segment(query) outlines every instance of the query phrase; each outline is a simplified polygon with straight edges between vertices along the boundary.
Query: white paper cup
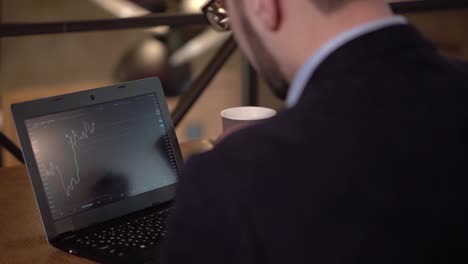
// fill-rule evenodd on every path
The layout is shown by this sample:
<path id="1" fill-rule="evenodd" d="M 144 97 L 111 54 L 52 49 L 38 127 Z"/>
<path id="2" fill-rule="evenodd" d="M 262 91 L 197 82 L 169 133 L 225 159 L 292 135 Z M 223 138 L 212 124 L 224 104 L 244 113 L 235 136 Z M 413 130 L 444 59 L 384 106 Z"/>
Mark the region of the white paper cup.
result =
<path id="1" fill-rule="evenodd" d="M 223 129 L 224 132 L 235 130 L 254 124 L 262 120 L 268 119 L 276 115 L 278 113 L 274 110 L 269 108 L 261 107 L 237 107 L 235 108 L 230 108 L 222 111 L 221 113 Z"/>

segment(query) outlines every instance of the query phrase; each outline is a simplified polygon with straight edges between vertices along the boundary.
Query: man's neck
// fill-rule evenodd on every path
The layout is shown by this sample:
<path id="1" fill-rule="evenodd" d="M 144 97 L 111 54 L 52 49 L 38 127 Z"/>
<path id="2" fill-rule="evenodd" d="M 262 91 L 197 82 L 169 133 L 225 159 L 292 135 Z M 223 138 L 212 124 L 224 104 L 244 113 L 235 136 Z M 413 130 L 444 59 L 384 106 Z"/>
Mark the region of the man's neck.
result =
<path id="1" fill-rule="evenodd" d="M 292 39 L 298 38 L 293 42 L 300 46 L 291 50 L 292 56 L 289 56 L 289 63 L 283 68 L 287 78 L 291 81 L 302 66 L 312 54 L 316 53 L 321 47 L 337 36 L 356 27 L 381 19 L 383 19 L 394 16 L 389 6 L 378 1 L 364 1 L 352 1 L 347 5 L 331 13 L 319 17 L 311 18 L 310 25 L 325 25 L 323 26 L 314 26 L 311 32 L 298 32 L 292 35 Z M 304 27 L 299 27 L 295 31 L 304 30 Z"/>

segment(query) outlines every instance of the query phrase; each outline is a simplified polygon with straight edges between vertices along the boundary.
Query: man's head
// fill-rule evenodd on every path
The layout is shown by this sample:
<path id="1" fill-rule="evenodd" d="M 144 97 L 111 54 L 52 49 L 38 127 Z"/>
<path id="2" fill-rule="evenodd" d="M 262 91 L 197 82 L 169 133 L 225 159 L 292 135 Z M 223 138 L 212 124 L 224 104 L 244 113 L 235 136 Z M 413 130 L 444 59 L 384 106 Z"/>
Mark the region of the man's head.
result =
<path id="1" fill-rule="evenodd" d="M 227 7 L 231 26 L 235 37 L 244 52 L 251 62 L 272 88 L 276 95 L 282 98 L 286 97 L 289 85 L 294 76 L 306 60 L 328 41 L 337 35 L 353 27 L 373 20 L 390 16 L 391 12 L 385 0 L 222 0 Z"/>

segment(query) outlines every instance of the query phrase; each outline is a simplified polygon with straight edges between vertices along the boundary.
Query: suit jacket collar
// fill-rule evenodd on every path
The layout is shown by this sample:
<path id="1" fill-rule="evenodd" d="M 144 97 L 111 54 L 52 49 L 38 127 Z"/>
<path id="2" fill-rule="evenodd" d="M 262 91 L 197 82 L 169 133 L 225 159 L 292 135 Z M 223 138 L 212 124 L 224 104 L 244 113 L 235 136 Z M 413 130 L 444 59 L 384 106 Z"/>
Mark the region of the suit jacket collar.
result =
<path id="1" fill-rule="evenodd" d="M 383 82 L 386 80 L 375 80 L 373 74 L 376 70 L 391 72 L 393 67 L 399 67 L 398 63 L 393 64 L 392 59 L 401 58 L 410 53 L 426 51 L 436 53 L 435 47 L 422 36 L 413 26 L 406 25 L 393 26 L 370 33 L 357 38 L 343 46 L 327 57 L 324 61 L 317 69 L 308 83 L 296 107 L 307 107 L 325 103 L 340 103 L 339 99 L 350 103 L 346 96 L 354 92 L 349 90 L 359 86 L 368 89 L 378 89 L 379 83 L 375 81 Z M 353 96 L 359 96 L 359 94 L 354 94 Z M 380 69 L 375 69 L 375 67 L 380 67 Z M 361 92 L 360 96 L 365 96 Z M 340 94 L 345 97 L 340 98 Z"/>
<path id="2" fill-rule="evenodd" d="M 297 103 L 308 81 L 323 61 L 331 54 L 345 44 L 363 35 L 391 26 L 408 24 L 406 18 L 399 16 L 392 16 L 385 18 L 375 20 L 352 28 L 334 37 L 315 52 L 302 66 L 295 76 L 289 89 L 286 104 L 287 107 L 292 107 Z"/>

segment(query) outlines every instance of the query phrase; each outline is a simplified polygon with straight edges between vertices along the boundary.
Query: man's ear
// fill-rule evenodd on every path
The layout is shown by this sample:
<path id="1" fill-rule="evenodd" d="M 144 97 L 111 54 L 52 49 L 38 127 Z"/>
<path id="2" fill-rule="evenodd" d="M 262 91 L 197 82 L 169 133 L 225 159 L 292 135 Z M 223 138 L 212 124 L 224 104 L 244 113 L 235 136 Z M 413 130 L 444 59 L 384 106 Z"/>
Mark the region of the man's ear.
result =
<path id="1" fill-rule="evenodd" d="M 282 16 L 281 4 L 281 0 L 248 0 L 244 2 L 246 4 L 245 9 L 251 9 L 251 13 L 256 17 L 254 19 L 258 21 L 259 25 L 271 31 L 275 31 L 278 30 L 281 24 Z M 297 1 L 293 0 L 291 1 Z"/>

